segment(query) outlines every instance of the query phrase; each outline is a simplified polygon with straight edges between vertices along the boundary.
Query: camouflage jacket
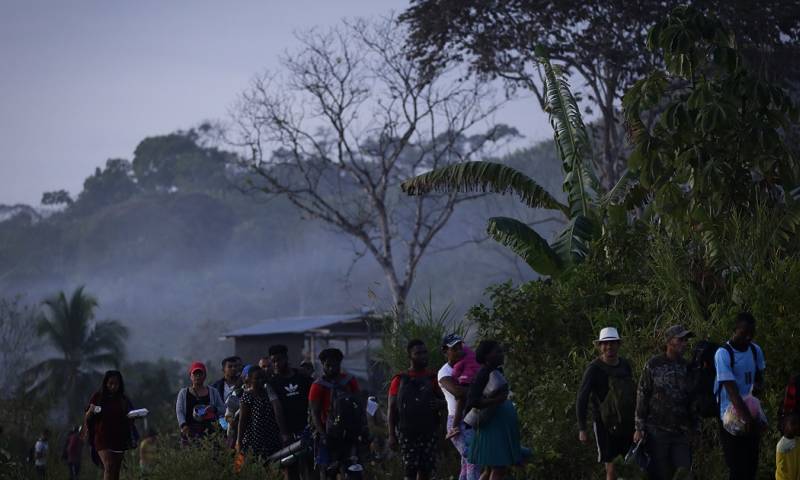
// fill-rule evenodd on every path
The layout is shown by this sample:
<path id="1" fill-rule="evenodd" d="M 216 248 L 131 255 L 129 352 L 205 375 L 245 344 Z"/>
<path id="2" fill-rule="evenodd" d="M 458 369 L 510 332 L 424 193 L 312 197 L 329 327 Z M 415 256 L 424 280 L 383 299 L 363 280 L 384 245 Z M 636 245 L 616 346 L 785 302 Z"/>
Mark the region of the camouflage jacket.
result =
<path id="1" fill-rule="evenodd" d="M 695 427 L 697 420 L 691 408 L 690 388 L 688 365 L 685 360 L 671 361 L 663 354 L 652 358 L 646 363 L 638 385 L 635 424 L 637 430 L 645 430 L 645 426 L 672 432 L 685 432 Z"/>

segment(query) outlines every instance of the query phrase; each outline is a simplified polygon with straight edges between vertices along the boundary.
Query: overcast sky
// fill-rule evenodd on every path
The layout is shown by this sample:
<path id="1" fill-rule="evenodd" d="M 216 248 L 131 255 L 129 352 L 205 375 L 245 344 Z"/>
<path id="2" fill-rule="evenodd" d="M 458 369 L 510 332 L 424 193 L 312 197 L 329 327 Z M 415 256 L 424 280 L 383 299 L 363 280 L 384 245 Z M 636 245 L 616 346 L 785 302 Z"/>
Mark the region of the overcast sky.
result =
<path id="1" fill-rule="evenodd" d="M 225 118 L 229 107 L 255 74 L 276 67 L 279 55 L 296 45 L 293 32 L 315 26 L 331 26 L 344 17 L 373 16 L 404 10 L 407 0 L 318 0 L 314 1 L 240 0 L 233 2 L 191 0 L 81 1 L 0 0 L 0 183 L 0 204 L 26 203 L 38 205 L 42 192 L 64 188 L 77 195 L 84 179 L 109 158 L 131 158 L 134 148 L 144 137 L 192 127 L 204 120 Z M 552 136 L 545 118 L 532 98 L 514 101 L 503 110 L 496 120 L 514 125 L 532 141 Z"/>

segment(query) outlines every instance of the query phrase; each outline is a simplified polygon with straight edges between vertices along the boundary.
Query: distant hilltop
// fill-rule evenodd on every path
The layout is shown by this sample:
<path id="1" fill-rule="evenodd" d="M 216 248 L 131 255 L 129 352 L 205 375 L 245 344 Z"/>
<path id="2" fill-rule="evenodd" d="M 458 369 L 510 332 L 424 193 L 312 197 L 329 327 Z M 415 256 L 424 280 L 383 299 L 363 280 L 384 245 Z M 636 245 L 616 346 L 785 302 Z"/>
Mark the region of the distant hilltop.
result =
<path id="1" fill-rule="evenodd" d="M 63 206 L 43 206 L 35 207 L 25 204 L 5 205 L 0 203 L 0 222 L 8 221 L 18 217 L 22 217 L 26 223 L 34 224 L 63 209 Z"/>

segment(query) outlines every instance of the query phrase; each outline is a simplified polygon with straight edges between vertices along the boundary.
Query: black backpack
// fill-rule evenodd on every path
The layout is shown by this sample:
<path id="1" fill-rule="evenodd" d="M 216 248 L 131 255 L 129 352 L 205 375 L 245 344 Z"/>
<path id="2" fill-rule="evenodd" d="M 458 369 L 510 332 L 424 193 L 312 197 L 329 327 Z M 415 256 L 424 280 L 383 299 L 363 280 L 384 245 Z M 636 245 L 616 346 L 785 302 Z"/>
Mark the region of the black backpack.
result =
<path id="1" fill-rule="evenodd" d="M 359 393 L 350 391 L 348 383 L 353 379 L 352 375 L 348 375 L 332 383 L 320 378 L 314 382 L 330 390 L 330 408 L 326 422 L 326 434 L 329 439 L 336 440 L 357 440 L 364 430 L 364 410 Z"/>
<path id="2" fill-rule="evenodd" d="M 399 375 L 400 381 L 397 397 L 397 405 L 399 417 L 398 428 L 401 433 L 408 434 L 432 433 L 437 427 L 440 421 L 439 414 L 431 405 L 436 396 L 433 385 L 435 380 L 433 374 L 417 377 L 413 377 L 404 373 Z"/>
<path id="3" fill-rule="evenodd" d="M 693 353 L 692 360 L 689 366 L 689 376 L 691 388 L 691 396 L 692 408 L 701 418 L 715 418 L 719 416 L 719 391 L 714 388 L 716 376 L 715 356 L 717 351 L 721 348 L 726 350 L 730 357 L 731 367 L 733 371 L 735 360 L 735 356 L 732 348 L 727 342 L 721 345 L 707 340 L 702 340 L 696 343 Z M 755 365 L 757 365 L 757 352 L 755 347 L 751 342 L 750 347 Z"/>
<path id="4" fill-rule="evenodd" d="M 600 402 L 599 411 L 601 420 L 606 430 L 616 436 L 626 437 L 634 433 L 634 424 L 636 393 L 637 386 L 633 379 L 632 372 L 629 364 L 625 363 L 625 368 L 620 368 L 613 369 L 607 366 L 603 362 L 598 360 L 597 364 L 606 374 L 608 378 L 608 391 L 604 399 Z"/>

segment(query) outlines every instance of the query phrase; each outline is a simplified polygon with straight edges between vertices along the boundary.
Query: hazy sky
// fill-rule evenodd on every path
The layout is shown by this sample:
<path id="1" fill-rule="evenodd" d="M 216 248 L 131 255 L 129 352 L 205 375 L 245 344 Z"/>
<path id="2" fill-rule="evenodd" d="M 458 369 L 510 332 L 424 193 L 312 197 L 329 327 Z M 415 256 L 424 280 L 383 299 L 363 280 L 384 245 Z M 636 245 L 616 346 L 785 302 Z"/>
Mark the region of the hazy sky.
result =
<path id="1" fill-rule="evenodd" d="M 37 205 L 43 191 L 65 188 L 75 195 L 81 190 L 83 180 L 108 158 L 131 158 L 135 146 L 145 137 L 193 127 L 202 120 L 225 118 L 229 107 L 254 75 L 268 68 L 276 68 L 279 55 L 296 44 L 292 32 L 315 26 L 331 26 L 344 17 L 383 15 L 405 9 L 407 0 L 318 0 L 314 1 L 240 0 L 230 2 L 191 0 L 81 1 L 0 0 L 0 204 L 23 202 Z M 532 99 L 513 101 L 496 119 L 516 126 L 531 141 L 551 136 L 544 115 Z"/>

